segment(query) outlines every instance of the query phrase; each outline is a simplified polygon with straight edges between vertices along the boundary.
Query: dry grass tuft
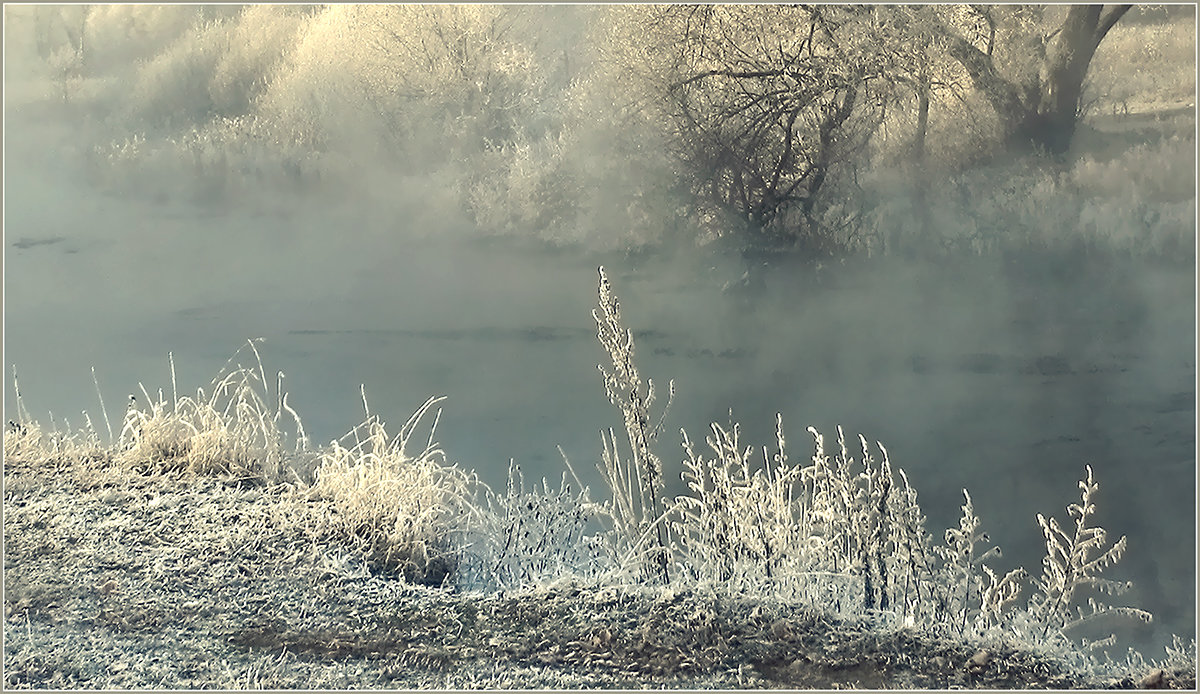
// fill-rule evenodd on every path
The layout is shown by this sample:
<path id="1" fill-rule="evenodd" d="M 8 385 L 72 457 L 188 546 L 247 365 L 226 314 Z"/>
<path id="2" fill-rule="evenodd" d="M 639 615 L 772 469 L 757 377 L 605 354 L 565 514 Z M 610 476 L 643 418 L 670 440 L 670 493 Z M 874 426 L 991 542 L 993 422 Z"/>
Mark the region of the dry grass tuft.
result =
<path id="1" fill-rule="evenodd" d="M 241 479 L 278 480 L 285 454 L 285 435 L 279 424 L 285 412 L 294 420 L 297 430 L 295 452 L 307 450 L 307 442 L 299 416 L 292 410 L 282 389 L 283 373 L 279 373 L 274 405 L 260 357 L 253 340 L 247 345 L 254 355 L 258 368 L 249 368 L 237 363 L 212 381 L 209 395 L 201 388 L 194 397 L 176 395 L 173 359 L 172 361 L 172 399 L 167 401 L 160 390 L 155 399 L 142 386 L 142 392 L 148 404 L 148 410 L 142 410 L 132 394 L 120 435 L 118 460 L 127 466 L 144 471 L 186 470 L 194 473 L 225 475 Z M 240 350 L 230 360 L 230 365 L 238 357 Z"/>
<path id="2" fill-rule="evenodd" d="M 459 566 L 462 538 L 481 520 L 476 498 L 481 485 L 476 476 L 447 463 L 443 452 L 433 440 L 440 409 L 422 450 L 413 455 L 408 447 L 418 423 L 442 398 L 430 398 L 409 418 L 395 437 L 389 436 L 382 421 L 368 414 L 368 419 L 323 452 L 309 497 L 330 502 L 314 511 L 315 530 L 320 536 L 337 538 L 361 552 L 376 570 L 400 575 L 410 582 L 439 585 L 451 578 Z"/>

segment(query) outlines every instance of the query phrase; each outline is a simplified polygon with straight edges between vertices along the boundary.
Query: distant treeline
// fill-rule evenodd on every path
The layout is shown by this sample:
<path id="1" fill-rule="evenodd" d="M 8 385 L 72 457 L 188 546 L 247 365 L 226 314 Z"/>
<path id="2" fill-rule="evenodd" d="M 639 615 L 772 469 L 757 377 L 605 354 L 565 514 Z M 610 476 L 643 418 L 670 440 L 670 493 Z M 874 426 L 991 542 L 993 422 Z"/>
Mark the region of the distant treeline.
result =
<path id="1" fill-rule="evenodd" d="M 539 236 L 560 242 L 603 239 L 622 246 L 682 235 L 705 242 L 726 235 L 750 246 L 800 249 L 812 254 L 894 251 L 919 237 L 922 247 L 983 252 L 1031 241 L 1024 228 L 1062 225 L 1023 218 L 1010 198 L 1066 200 L 1068 225 L 1088 247 L 1131 235 L 1138 250 L 1175 252 L 1188 210 L 1168 210 L 1166 228 L 1137 208 L 1147 193 L 1090 187 L 1086 148 L 1075 141 L 1087 115 L 1127 114 L 1139 104 L 1186 103 L 1194 91 L 1194 11 L 1193 6 L 739 5 L 565 6 L 447 5 L 57 6 L 9 7 L 10 74 L 46 80 L 46 95 L 98 129 L 90 163 L 103 183 L 143 190 L 171 166 L 198 178 L 200 197 L 239 195 L 265 181 L 310 189 L 369 190 L 379 200 L 412 197 L 452 207 L 455 219 L 487 231 Z M 999 185 L 957 193 L 974 171 L 1013 163 Z M 1089 230 L 1090 219 L 1113 219 L 1113 210 L 1089 211 L 1089 205 L 1120 208 L 1112 229 Z M 1155 147 L 1174 130 L 1169 123 L 1140 142 Z M 1167 166 L 1194 169 L 1194 157 Z M 1167 202 L 1191 200 L 1171 190 Z M 1014 238 L 994 230 L 1021 229 Z"/>

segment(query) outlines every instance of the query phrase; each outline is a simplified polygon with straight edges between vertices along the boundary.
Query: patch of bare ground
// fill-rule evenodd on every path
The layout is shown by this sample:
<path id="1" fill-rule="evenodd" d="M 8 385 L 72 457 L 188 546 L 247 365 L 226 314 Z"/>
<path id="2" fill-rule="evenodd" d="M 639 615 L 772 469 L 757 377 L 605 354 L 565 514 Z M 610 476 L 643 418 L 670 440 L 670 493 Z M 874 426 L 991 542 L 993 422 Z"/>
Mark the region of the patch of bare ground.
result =
<path id="1" fill-rule="evenodd" d="M 286 486 L 265 486 L 180 473 L 150 475 L 120 469 L 102 453 L 54 460 L 30 460 L 11 449 L 4 466 L 4 687 L 9 688 L 663 688 L 987 688 L 1195 687 L 1194 673 L 1146 673 L 1147 680 L 1088 681 L 1056 663 L 1017 651 L 986 653 L 967 645 L 936 642 L 903 630 L 887 632 L 830 620 L 805 610 L 710 592 L 588 586 L 567 582 L 514 594 L 457 592 L 415 585 L 369 572 L 350 550 L 315 540 L 303 522 L 309 501 Z"/>

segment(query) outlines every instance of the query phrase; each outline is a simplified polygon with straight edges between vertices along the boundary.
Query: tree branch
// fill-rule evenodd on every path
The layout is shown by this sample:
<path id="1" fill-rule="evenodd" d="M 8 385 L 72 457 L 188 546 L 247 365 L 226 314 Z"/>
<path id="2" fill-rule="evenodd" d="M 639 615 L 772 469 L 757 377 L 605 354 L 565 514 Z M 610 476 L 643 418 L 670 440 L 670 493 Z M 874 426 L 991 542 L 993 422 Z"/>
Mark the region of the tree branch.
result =
<path id="1" fill-rule="evenodd" d="M 939 27 L 948 42 L 948 52 L 967 72 L 973 84 L 984 96 L 998 113 L 1006 117 L 1020 112 L 1023 107 L 1017 87 L 999 74 L 990 56 L 979 49 L 956 32 L 938 21 Z"/>
<path id="2" fill-rule="evenodd" d="M 1102 15 L 1098 26 L 1095 31 L 1095 41 L 1097 46 L 1119 19 L 1127 13 L 1132 7 L 1132 5 L 1119 5 L 1110 8 L 1107 14 Z"/>

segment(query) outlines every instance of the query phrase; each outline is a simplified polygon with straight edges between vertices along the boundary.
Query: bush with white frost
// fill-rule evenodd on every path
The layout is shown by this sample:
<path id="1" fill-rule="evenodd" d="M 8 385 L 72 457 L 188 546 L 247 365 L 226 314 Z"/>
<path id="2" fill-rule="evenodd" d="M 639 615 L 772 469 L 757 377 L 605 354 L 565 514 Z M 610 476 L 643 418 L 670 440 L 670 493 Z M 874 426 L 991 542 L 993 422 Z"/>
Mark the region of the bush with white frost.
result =
<path id="1" fill-rule="evenodd" d="M 809 465 L 789 465 L 781 416 L 777 420 L 775 452 L 741 442 L 737 424 L 713 425 L 704 452 L 683 432 L 683 479 L 689 491 L 673 500 L 658 497 L 663 469 L 652 447 L 655 431 L 648 413 L 653 389 L 643 384 L 633 362 L 633 335 L 621 325 L 615 295 L 601 267 L 597 324 L 615 369 L 605 372 L 606 390 L 625 419 L 629 445 L 623 452 L 611 432 L 604 436 L 603 472 L 612 494 L 607 508 L 617 521 L 612 531 L 626 551 L 622 565 L 643 565 L 642 580 L 668 579 L 673 586 L 701 585 L 768 600 L 803 604 L 847 618 L 868 618 L 937 635 L 1076 655 L 1113 642 L 1112 638 L 1088 644 L 1072 637 L 1072 629 L 1101 615 L 1114 614 L 1149 621 L 1150 613 L 1130 607 L 1111 607 L 1087 598 L 1088 608 L 1077 607 L 1077 593 L 1089 587 L 1111 596 L 1129 587 L 1100 576 L 1122 557 L 1125 538 L 1107 547 L 1105 530 L 1090 524 L 1097 488 L 1088 465 L 1081 503 L 1067 507 L 1076 524 L 1070 533 L 1052 519 L 1038 518 L 1048 542 L 1044 572 L 1024 607 L 1019 600 L 1029 574 L 1021 567 L 1000 575 L 987 563 L 1000 555 L 998 547 L 991 547 L 966 489 L 959 527 L 948 529 L 939 544 L 925 530 L 925 520 L 904 470 L 894 468 L 882 443 L 878 461 L 864 437 L 859 436 L 861 455 L 855 459 L 839 426 L 836 452 L 827 454 L 823 435 L 810 427 L 816 446 Z"/>

